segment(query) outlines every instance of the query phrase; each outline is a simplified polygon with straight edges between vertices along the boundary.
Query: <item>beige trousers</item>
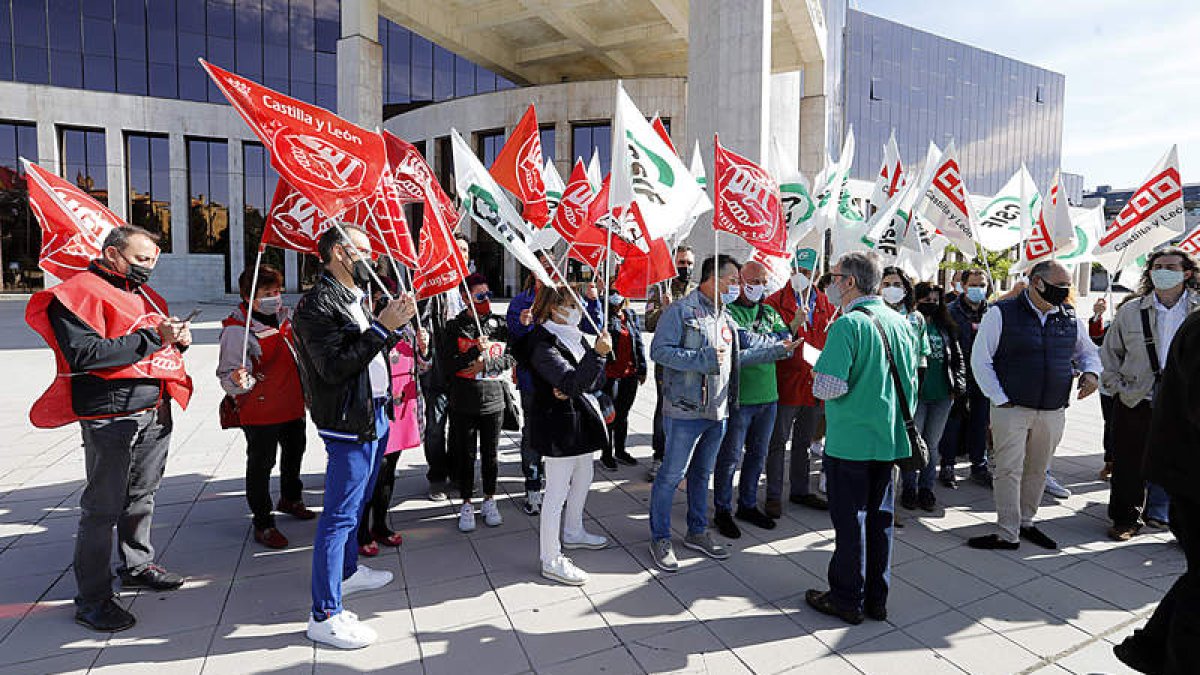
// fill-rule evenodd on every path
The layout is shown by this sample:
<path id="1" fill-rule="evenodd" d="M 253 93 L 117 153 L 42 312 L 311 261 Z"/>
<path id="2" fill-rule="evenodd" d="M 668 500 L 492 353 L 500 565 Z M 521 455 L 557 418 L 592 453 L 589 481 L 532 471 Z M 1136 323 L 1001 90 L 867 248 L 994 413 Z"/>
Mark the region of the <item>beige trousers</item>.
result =
<path id="1" fill-rule="evenodd" d="M 1032 525 L 1043 494 L 1046 471 L 1064 431 L 1065 409 L 1053 410 L 1040 410 L 1018 406 L 1002 408 L 992 405 L 991 410 L 991 427 L 994 455 L 994 473 L 993 488 L 1000 539 L 1011 542 L 1019 542 L 1019 528 Z"/>

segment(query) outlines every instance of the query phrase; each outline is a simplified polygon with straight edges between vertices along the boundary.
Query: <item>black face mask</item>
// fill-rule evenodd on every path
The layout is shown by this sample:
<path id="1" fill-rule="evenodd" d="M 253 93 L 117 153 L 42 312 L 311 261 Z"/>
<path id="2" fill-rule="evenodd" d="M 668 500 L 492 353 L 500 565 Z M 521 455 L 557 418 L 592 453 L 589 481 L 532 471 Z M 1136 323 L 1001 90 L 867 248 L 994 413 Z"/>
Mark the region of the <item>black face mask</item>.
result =
<path id="1" fill-rule="evenodd" d="M 677 274 L 677 278 L 682 282 L 686 283 L 690 281 L 692 271 L 692 267 L 688 266 L 679 266 L 676 268 Z"/>
<path id="2" fill-rule="evenodd" d="M 938 305 L 934 303 L 917 303 L 916 308 L 920 313 L 927 317 L 932 317 L 937 311 Z"/>
<path id="3" fill-rule="evenodd" d="M 125 276 L 133 286 L 141 286 L 147 283 L 151 277 L 153 270 L 149 267 L 134 263 L 130 263 Z"/>
<path id="4" fill-rule="evenodd" d="M 1069 287 L 1059 286 L 1048 283 L 1045 279 L 1041 279 L 1043 288 L 1037 289 L 1039 294 L 1045 301 L 1054 306 L 1061 306 L 1066 300 L 1069 294 Z"/>
<path id="5" fill-rule="evenodd" d="M 358 260 L 350 263 L 348 267 L 352 278 L 356 285 L 365 291 L 369 291 L 369 286 L 372 279 L 370 267 L 368 262 L 364 260 Z"/>

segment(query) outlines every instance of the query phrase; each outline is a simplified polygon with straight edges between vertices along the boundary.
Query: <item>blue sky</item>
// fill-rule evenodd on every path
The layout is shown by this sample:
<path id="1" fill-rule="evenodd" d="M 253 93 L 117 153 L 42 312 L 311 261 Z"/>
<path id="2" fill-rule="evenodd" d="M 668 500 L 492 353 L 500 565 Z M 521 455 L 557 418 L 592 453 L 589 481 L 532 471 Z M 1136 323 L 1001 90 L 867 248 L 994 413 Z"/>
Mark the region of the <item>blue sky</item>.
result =
<path id="1" fill-rule="evenodd" d="M 1172 143 L 1178 144 L 1183 181 L 1200 183 L 1200 3 L 1183 0 L 1008 0 L 1004 1 L 898 0 L 849 0 L 854 8 L 1062 73 L 1066 76 L 1062 169 L 1083 174 L 1087 188 L 1102 184 L 1128 188 L 1141 182 Z"/>

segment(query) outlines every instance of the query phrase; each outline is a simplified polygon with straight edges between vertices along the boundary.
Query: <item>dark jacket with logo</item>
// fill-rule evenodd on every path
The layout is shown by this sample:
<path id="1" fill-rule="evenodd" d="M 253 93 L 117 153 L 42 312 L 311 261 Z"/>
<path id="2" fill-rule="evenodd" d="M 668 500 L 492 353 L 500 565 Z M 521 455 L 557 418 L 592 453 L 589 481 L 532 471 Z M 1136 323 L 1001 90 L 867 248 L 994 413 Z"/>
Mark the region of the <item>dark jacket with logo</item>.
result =
<path id="1" fill-rule="evenodd" d="M 472 312 L 469 307 L 447 323 L 439 342 L 438 356 L 449 381 L 449 407 L 462 414 L 481 415 L 502 413 L 505 406 L 505 389 L 508 385 L 500 378 L 508 376 L 507 371 L 515 365 L 513 356 L 507 352 L 508 332 L 503 318 L 490 313 L 479 317 L 480 324 L 490 341 L 504 347 L 505 351 L 495 348 L 495 353 L 484 357 L 484 378 L 460 375 L 461 371 L 469 367 L 481 354 L 478 344 L 480 335 Z"/>
<path id="2" fill-rule="evenodd" d="M 354 293 L 328 274 L 323 274 L 298 303 L 293 317 L 297 354 L 310 415 L 319 432 L 328 437 L 354 436 L 359 442 L 376 441 L 374 405 L 368 367 L 377 354 L 388 352 L 399 340 L 398 334 L 373 321 L 369 329 L 363 332 L 347 307 L 356 300 Z M 385 358 L 389 371 L 388 384 L 390 400 L 391 392 L 390 362 Z"/>
<path id="3" fill-rule="evenodd" d="M 1022 294 L 996 303 L 1003 320 L 1002 332 L 993 359 L 994 369 L 1004 392 L 1014 405 L 1041 410 L 1058 410 L 1068 406 L 1074 373 L 1073 360 L 1078 324 L 1073 308 L 1065 303 L 1061 310 L 1052 312 L 1043 325 L 1027 297 Z"/>

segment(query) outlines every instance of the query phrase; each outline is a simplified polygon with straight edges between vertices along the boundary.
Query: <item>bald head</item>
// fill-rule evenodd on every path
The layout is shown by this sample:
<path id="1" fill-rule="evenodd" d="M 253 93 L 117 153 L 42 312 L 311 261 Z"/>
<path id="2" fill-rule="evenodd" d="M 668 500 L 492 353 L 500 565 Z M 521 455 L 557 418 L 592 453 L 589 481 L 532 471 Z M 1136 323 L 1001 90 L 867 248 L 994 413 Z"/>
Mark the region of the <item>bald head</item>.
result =
<path id="1" fill-rule="evenodd" d="M 740 303 L 752 305 L 761 301 L 765 294 L 766 284 L 768 280 L 768 268 L 758 261 L 751 260 L 741 267 L 741 295 L 739 299 Z"/>

